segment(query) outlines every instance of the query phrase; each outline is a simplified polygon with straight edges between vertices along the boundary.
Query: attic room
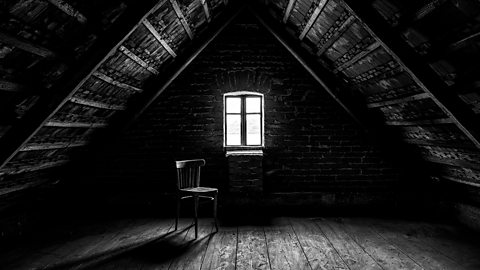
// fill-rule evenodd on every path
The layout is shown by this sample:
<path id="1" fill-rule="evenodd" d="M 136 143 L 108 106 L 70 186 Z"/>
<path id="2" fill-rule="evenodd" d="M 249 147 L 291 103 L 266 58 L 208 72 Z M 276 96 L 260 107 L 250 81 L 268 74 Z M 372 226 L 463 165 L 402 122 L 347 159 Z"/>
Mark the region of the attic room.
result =
<path id="1" fill-rule="evenodd" d="M 480 2 L 473 0 L 169 0 L 5 0 L 0 2 L 0 259 L 1 269 L 480 269 L 480 61 Z"/>

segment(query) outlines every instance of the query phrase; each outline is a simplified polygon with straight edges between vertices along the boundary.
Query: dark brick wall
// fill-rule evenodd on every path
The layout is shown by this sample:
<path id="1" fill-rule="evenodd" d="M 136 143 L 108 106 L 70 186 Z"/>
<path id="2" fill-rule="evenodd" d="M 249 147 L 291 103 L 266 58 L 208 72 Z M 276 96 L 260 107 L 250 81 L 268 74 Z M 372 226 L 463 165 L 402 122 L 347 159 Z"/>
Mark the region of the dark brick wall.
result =
<path id="1" fill-rule="evenodd" d="M 230 91 L 256 91 L 265 94 L 265 145 L 263 161 L 265 192 L 348 192 L 357 193 L 380 192 L 394 192 L 401 183 L 398 170 L 389 165 L 377 148 L 366 141 L 361 129 L 282 46 L 248 14 L 239 17 L 215 40 L 193 62 L 117 142 L 109 146 L 101 153 L 96 153 L 91 175 L 81 181 L 94 181 L 95 185 L 106 182 L 111 187 L 124 186 L 130 193 L 146 191 L 146 186 L 153 193 L 173 191 L 175 178 L 174 159 L 206 158 L 206 165 L 202 172 L 202 184 L 216 186 L 226 190 L 228 165 L 223 146 L 223 94 Z"/>

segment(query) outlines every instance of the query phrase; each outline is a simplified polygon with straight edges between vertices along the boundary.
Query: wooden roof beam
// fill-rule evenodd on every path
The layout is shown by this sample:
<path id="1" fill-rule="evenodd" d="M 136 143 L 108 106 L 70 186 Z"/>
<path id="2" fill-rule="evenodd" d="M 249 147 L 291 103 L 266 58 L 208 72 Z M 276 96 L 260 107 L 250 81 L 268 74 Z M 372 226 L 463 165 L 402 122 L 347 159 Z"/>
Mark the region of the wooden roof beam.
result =
<path id="1" fill-rule="evenodd" d="M 412 101 L 419 100 L 423 99 L 430 98 L 430 95 L 427 93 L 421 93 L 419 94 L 418 94 L 406 97 L 390 100 L 372 103 L 367 104 L 367 107 L 370 108 L 374 108 L 392 105 L 409 102 Z"/>
<path id="2" fill-rule="evenodd" d="M 453 119 L 447 118 L 439 118 L 441 119 L 422 120 L 418 120 L 410 121 L 406 120 L 392 121 L 386 121 L 385 123 L 386 125 L 395 126 L 419 126 L 428 125 L 447 124 L 454 123 Z"/>
<path id="3" fill-rule="evenodd" d="M 71 128 L 69 127 L 76 128 L 103 128 L 107 126 L 107 124 L 105 123 L 95 123 L 75 122 L 64 122 L 53 120 L 49 120 L 51 121 L 46 122 L 44 126 L 49 127 L 58 127 Z"/>
<path id="4" fill-rule="evenodd" d="M 207 21 L 208 22 L 210 23 L 211 19 L 211 17 L 208 5 L 206 1 L 207 0 L 200 0 L 201 3 L 203 7 Z"/>
<path id="5" fill-rule="evenodd" d="M 177 57 L 176 53 L 173 50 L 168 44 L 162 37 L 160 34 L 148 20 L 147 19 L 143 21 L 144 26 L 148 29 L 153 36 L 158 40 L 163 47 L 173 58 Z"/>
<path id="6" fill-rule="evenodd" d="M 54 52 L 42 46 L 34 44 L 28 41 L 10 35 L 5 33 L 0 32 L 0 42 L 10 45 L 27 52 L 46 58 L 47 57 L 51 57 L 56 56 Z"/>
<path id="7" fill-rule="evenodd" d="M 92 75 L 103 81 L 120 88 L 134 91 L 138 92 L 142 92 L 143 90 L 137 87 L 132 86 L 118 81 L 98 71 L 94 71 Z"/>
<path id="8" fill-rule="evenodd" d="M 72 6 L 65 1 L 63 0 L 46 0 L 50 3 L 56 7 L 69 16 L 73 17 L 73 18 L 77 19 L 77 21 L 83 24 L 87 22 L 87 18 L 81 13 Z"/>
<path id="9" fill-rule="evenodd" d="M 0 171 L 0 175 L 7 174 L 17 174 L 41 170 L 49 168 L 58 167 L 58 166 L 66 164 L 69 160 L 59 160 L 55 161 L 50 161 L 33 165 L 27 164 L 29 165 L 18 166 L 11 168 L 5 168 Z"/>
<path id="10" fill-rule="evenodd" d="M 289 1 L 285 10 L 284 15 L 282 21 L 284 23 L 286 23 L 288 19 L 289 18 L 292 11 L 295 3 L 297 1 L 295 0 L 289 0 Z"/>
<path id="11" fill-rule="evenodd" d="M 323 10 L 326 5 L 328 1 L 329 0 L 321 0 L 310 17 L 307 23 L 301 33 L 299 37 L 300 40 L 304 40 L 303 39 L 308 33 L 318 17 Z"/>
<path id="12" fill-rule="evenodd" d="M 27 144 L 19 150 L 23 152 L 28 151 L 51 150 L 56 149 L 68 148 L 75 147 L 79 147 L 83 146 L 87 144 L 87 142 L 83 141 L 79 142 L 75 142 L 45 143 L 41 143 Z"/>
<path id="13" fill-rule="evenodd" d="M 183 14 L 177 1 L 175 0 L 169 0 L 173 8 L 176 15 L 180 21 L 183 27 L 190 39 L 193 39 L 194 37 L 193 33 L 190 27 L 188 22 Z"/>
<path id="14" fill-rule="evenodd" d="M 120 46 L 119 50 L 132 60 L 150 72 L 156 75 L 160 74 L 159 73 L 156 69 L 150 66 L 142 59 L 127 48 L 126 47 L 122 45 L 123 46 Z"/>
<path id="15" fill-rule="evenodd" d="M 125 110 L 125 106 L 121 105 L 115 105 L 109 104 L 102 102 L 100 102 L 89 100 L 84 99 L 76 97 L 72 97 L 71 99 L 70 97 L 70 102 L 77 104 L 102 109 L 113 110 L 122 111 L 120 110 Z"/>
<path id="16" fill-rule="evenodd" d="M 14 92 L 20 92 L 25 90 L 25 86 L 24 86 L 20 84 L 4 80 L 0 79 L 0 89 L 1 91 Z"/>

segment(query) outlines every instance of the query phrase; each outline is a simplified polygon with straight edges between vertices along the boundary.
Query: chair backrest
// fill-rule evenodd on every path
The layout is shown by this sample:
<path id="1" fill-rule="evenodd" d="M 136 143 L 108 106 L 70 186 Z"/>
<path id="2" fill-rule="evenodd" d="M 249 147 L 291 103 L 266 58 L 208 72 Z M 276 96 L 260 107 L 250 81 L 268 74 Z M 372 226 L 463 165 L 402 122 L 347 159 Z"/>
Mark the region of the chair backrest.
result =
<path id="1" fill-rule="evenodd" d="M 196 159 L 194 160 L 186 160 L 176 161 L 177 175 L 177 188 L 181 189 L 183 188 L 196 187 L 200 186 L 200 168 L 205 165 L 205 159 Z"/>

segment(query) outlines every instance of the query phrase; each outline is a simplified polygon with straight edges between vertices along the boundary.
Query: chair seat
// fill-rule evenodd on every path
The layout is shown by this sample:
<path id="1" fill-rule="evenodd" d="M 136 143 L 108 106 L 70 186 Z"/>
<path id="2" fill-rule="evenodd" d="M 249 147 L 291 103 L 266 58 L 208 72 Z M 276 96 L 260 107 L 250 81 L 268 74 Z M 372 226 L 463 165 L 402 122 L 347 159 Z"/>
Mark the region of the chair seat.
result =
<path id="1" fill-rule="evenodd" d="M 205 193 L 218 192 L 218 190 L 217 188 L 203 187 L 191 187 L 193 188 L 187 188 L 181 189 L 179 190 L 183 192 L 196 193 Z"/>

